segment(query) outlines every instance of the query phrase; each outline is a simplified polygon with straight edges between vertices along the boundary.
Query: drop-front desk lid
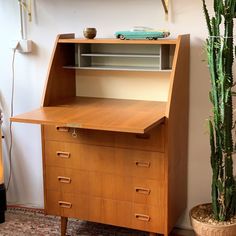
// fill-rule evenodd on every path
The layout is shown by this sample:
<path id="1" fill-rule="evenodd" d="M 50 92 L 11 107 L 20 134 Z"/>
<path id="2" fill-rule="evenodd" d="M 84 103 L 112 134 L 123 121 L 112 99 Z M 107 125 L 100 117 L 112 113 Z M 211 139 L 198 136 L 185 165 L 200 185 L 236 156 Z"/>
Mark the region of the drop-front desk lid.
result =
<path id="1" fill-rule="evenodd" d="M 164 122 L 165 114 L 166 102 L 146 101 L 135 100 L 117 99 L 93 98 L 81 97 L 77 97 L 60 103 L 60 105 L 39 108 L 39 109 L 12 117 L 10 121 L 16 122 L 42 124 L 53 125 L 59 125 L 63 126 L 97 130 L 139 133 L 144 133 L 155 126 L 163 122 Z"/>

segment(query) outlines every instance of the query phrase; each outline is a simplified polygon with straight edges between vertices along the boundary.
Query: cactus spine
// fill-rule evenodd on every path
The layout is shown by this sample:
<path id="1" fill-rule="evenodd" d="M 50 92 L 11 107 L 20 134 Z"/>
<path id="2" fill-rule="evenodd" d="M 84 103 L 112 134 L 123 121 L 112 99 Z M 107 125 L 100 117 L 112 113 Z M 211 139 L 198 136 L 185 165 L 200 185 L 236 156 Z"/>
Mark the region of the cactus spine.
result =
<path id="1" fill-rule="evenodd" d="M 209 36 L 206 41 L 208 60 L 211 82 L 210 100 L 213 106 L 213 114 L 209 121 L 209 126 L 211 153 L 212 181 L 212 208 L 215 220 L 225 221 L 236 214 L 236 183 L 233 174 L 233 162 L 232 158 L 233 148 L 233 141 L 232 136 L 233 122 L 232 87 L 234 86 L 232 68 L 234 59 L 233 44 L 233 19 L 235 15 L 236 4 L 236 0 L 214 0 L 214 16 L 210 18 L 205 0 L 202 0 L 204 13 L 208 30 Z M 224 26 L 221 28 L 222 21 Z M 224 32 L 221 35 L 222 28 Z"/>

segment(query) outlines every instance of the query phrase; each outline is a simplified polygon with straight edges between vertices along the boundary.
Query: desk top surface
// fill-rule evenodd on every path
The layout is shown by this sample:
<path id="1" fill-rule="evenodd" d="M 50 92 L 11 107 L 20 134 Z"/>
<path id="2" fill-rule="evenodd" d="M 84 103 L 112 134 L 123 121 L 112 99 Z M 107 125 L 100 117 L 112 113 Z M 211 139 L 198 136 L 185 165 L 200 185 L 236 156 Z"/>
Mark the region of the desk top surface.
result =
<path id="1" fill-rule="evenodd" d="M 75 97 L 75 98 L 62 102 L 54 106 L 42 107 L 33 111 L 12 117 L 11 121 L 15 122 L 32 123 L 38 124 L 59 125 L 88 129 L 123 132 L 140 133 L 144 133 L 153 127 L 163 122 L 165 117 L 166 102 L 147 101 L 137 100 L 115 99 L 99 98 Z"/>

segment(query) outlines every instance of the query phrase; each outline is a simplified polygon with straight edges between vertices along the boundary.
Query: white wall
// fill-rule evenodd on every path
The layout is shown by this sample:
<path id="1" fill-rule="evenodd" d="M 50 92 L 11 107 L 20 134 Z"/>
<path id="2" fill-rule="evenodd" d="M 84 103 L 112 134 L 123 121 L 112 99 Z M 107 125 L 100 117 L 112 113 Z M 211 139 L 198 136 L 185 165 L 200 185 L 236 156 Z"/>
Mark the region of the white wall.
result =
<path id="1" fill-rule="evenodd" d="M 58 33 L 75 32 L 76 36 L 82 36 L 82 28 L 87 27 L 96 27 L 98 31 L 97 37 L 113 37 L 114 31 L 129 28 L 135 25 L 141 25 L 169 29 L 172 36 L 187 33 L 191 33 L 191 56 L 189 134 L 188 205 L 188 209 L 177 225 L 184 227 L 189 227 L 188 216 L 188 210 L 195 204 L 210 201 L 210 180 L 209 149 L 206 122 L 209 113 L 208 90 L 209 86 L 207 65 L 203 62 L 204 56 L 202 46 L 207 33 L 200 0 L 171 0 L 171 12 L 169 21 L 166 22 L 160 0 L 134 0 L 130 1 L 124 0 L 115 1 L 105 0 L 92 0 L 88 1 L 78 0 L 33 0 L 33 23 L 27 23 L 27 37 L 35 42 L 33 53 L 28 55 L 17 54 L 15 60 L 15 80 L 14 113 L 19 114 L 39 107 L 45 81 L 49 61 L 55 38 Z M 37 125 L 21 124 L 13 124 L 12 177 L 9 190 L 7 194 L 9 204 L 21 204 L 36 207 L 43 207 L 42 168 L 41 159 L 40 129 Z M 0 27 L 1 31 L 0 44 L 0 101 L 3 108 L 4 122 L 3 130 L 7 137 L 4 142 L 5 182 L 7 182 L 9 171 L 9 158 L 6 145 L 9 144 L 9 125 L 10 103 L 12 72 L 11 66 L 13 53 L 10 48 L 12 40 L 20 38 L 20 24 L 17 0 L 0 0 Z M 207 0 L 208 4 L 213 1 Z"/>

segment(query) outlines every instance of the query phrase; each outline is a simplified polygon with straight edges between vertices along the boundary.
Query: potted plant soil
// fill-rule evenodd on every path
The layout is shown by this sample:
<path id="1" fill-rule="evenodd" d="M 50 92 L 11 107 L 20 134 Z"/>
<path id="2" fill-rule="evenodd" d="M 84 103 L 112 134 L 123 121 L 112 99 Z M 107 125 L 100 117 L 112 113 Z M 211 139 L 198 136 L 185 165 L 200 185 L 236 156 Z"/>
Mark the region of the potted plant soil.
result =
<path id="1" fill-rule="evenodd" d="M 234 132 L 233 111 L 233 105 L 232 98 L 235 93 L 233 90 L 235 85 L 233 77 L 233 65 L 235 49 L 234 46 L 234 36 L 233 31 L 236 6 L 236 0 L 216 0 L 212 1 L 214 12 L 214 16 L 210 17 L 205 0 L 202 0 L 204 13 L 208 30 L 208 37 L 206 40 L 206 45 L 211 84 L 211 90 L 209 93 L 209 97 L 212 104 L 212 114 L 209 119 L 209 131 L 211 152 L 210 159 L 212 170 L 212 188 L 211 192 L 212 202 L 209 204 L 200 205 L 193 208 L 190 212 L 191 223 L 196 234 L 200 236 L 236 236 L 236 182 L 233 170 L 233 157 L 234 151 L 233 136 Z"/>

